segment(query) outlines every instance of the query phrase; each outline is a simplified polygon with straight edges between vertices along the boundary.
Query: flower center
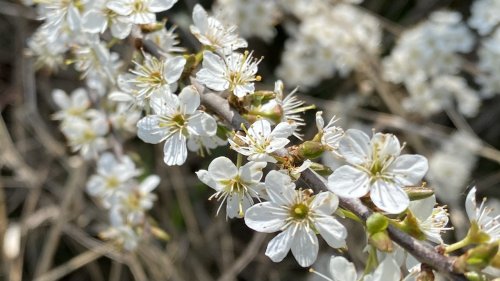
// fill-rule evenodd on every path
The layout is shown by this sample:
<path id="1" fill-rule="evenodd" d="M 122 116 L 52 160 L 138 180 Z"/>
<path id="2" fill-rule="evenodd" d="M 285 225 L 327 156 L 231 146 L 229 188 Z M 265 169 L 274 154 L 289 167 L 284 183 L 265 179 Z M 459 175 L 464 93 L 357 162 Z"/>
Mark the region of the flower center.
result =
<path id="1" fill-rule="evenodd" d="M 298 220 L 303 220 L 307 218 L 309 213 L 309 207 L 306 205 L 302 203 L 299 203 L 293 206 L 292 207 L 290 211 L 292 213 L 290 214 L 293 219 Z"/>
<path id="2" fill-rule="evenodd" d="M 176 125 L 177 126 L 180 128 L 184 127 L 185 123 L 186 125 L 186 120 L 184 116 L 182 114 L 179 114 L 175 115 L 172 119 L 172 120 Z"/>
<path id="3" fill-rule="evenodd" d="M 135 12 L 142 12 L 146 10 L 144 4 L 142 0 L 138 0 L 134 2 L 133 7 L 133 8 Z"/>
<path id="4" fill-rule="evenodd" d="M 120 182 L 116 177 L 112 176 L 112 177 L 107 178 L 106 183 L 106 187 L 111 188 L 109 189 L 113 189 L 117 187 L 119 187 L 117 186 L 121 183 Z"/>

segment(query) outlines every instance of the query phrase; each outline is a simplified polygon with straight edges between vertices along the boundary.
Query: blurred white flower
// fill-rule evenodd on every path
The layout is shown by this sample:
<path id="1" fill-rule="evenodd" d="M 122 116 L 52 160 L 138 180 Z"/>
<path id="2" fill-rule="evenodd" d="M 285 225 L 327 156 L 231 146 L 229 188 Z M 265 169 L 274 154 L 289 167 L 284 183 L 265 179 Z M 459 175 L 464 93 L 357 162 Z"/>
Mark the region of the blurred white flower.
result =
<path id="1" fill-rule="evenodd" d="M 156 175 L 150 175 L 140 183 L 132 182 L 129 184 L 123 192 L 118 193 L 116 199 L 111 208 L 110 215 L 110 219 L 115 225 L 120 223 L 120 219 L 124 221 L 120 224 L 129 224 L 134 225 L 144 223 L 145 211 L 149 210 L 153 207 L 153 203 L 156 199 L 156 195 L 151 192 L 160 184 L 160 177 Z"/>
<path id="2" fill-rule="evenodd" d="M 123 192 L 129 180 L 139 175 L 140 171 L 136 169 L 135 165 L 131 159 L 127 156 L 122 156 L 119 160 L 112 153 L 103 153 L 100 157 L 97 163 L 97 174 L 92 175 L 88 181 L 86 187 L 87 192 L 92 196 L 97 197 L 101 200 L 105 208 L 111 208 L 117 197 L 120 192 Z"/>
<path id="3" fill-rule="evenodd" d="M 253 81 L 260 81 L 260 76 L 256 76 L 258 68 L 257 67 L 261 60 L 254 59 L 251 52 L 249 54 L 247 50 L 244 54 L 238 53 L 232 53 L 228 56 L 222 57 L 210 51 L 204 51 L 203 56 L 202 69 L 196 73 L 196 79 L 201 83 L 205 85 L 209 88 L 216 91 L 221 91 L 228 90 L 234 93 L 235 96 L 241 98 L 248 94 L 253 93 L 255 89 Z"/>
<path id="4" fill-rule="evenodd" d="M 391 134 L 376 133 L 371 139 L 364 132 L 353 129 L 348 129 L 339 144 L 339 152 L 344 157 L 348 164 L 336 169 L 328 179 L 328 186 L 329 190 L 341 197 L 354 198 L 360 198 L 369 193 L 371 199 L 376 206 L 387 213 L 401 213 L 409 206 L 409 197 L 401 187 L 416 185 L 420 182 L 428 169 L 427 159 L 420 155 L 400 155 L 401 147 L 398 138 Z"/>
<path id="5" fill-rule="evenodd" d="M 275 36 L 276 32 L 274 27 L 277 23 L 280 16 L 280 12 L 275 2 L 276 1 L 256 0 L 249 1 L 243 0 L 217 0 L 212 9 L 216 14 L 217 18 L 222 22 L 228 25 L 237 25 L 240 33 L 244 38 L 259 37 L 268 42 Z"/>
<path id="6" fill-rule="evenodd" d="M 53 116 L 54 119 L 63 121 L 73 117 L 84 118 L 84 115 L 87 111 L 91 105 L 88 93 L 84 88 L 75 89 L 68 97 L 66 92 L 60 89 L 56 89 L 52 91 L 52 97 L 57 106 L 62 110 L 56 112 Z"/>
<path id="7" fill-rule="evenodd" d="M 259 199 L 265 197 L 265 193 L 264 184 L 260 182 L 263 175 L 262 170 L 266 166 L 267 162 L 250 162 L 238 168 L 231 160 L 225 157 L 218 157 L 211 162 L 207 170 L 200 170 L 196 173 L 199 179 L 204 183 L 214 189 L 217 192 L 208 199 L 214 198 L 221 202 L 217 211 L 217 215 L 225 202 L 226 204 L 226 217 L 233 218 L 242 218 L 246 210 L 254 204 L 253 198 Z"/>
<path id="8" fill-rule="evenodd" d="M 217 126 L 215 119 L 205 112 L 198 110 L 200 103 L 200 97 L 195 87 L 191 86 L 187 86 L 181 92 L 179 96 L 166 92 L 152 96 L 150 102 L 151 107 L 154 113 L 143 118 L 137 123 L 138 131 L 138 137 L 148 143 L 156 144 L 165 141 L 164 150 L 164 162 L 168 165 L 182 165 L 185 161 L 187 157 L 187 150 L 186 141 L 190 135 L 212 136 L 216 134 Z"/>
<path id="9" fill-rule="evenodd" d="M 254 122 L 247 131 L 247 136 L 236 134 L 233 139 L 228 139 L 232 149 L 243 155 L 248 156 L 249 161 L 262 161 L 274 163 L 278 162 L 270 155 L 277 150 L 284 148 L 290 141 L 288 138 L 293 134 L 294 128 L 289 124 L 285 122 L 280 122 L 272 131 L 270 122 L 264 119 L 261 119 Z"/>
<path id="10" fill-rule="evenodd" d="M 82 156 L 86 159 L 96 158 L 100 152 L 106 149 L 108 145 L 105 136 L 108 132 L 109 128 L 105 115 L 101 112 L 94 110 L 89 110 L 84 114 L 87 119 L 77 118 L 71 118 L 69 122 L 63 122 L 61 129 L 63 133 L 68 140 L 73 152 L 79 151 Z"/>
<path id="11" fill-rule="evenodd" d="M 403 33 L 389 56 L 383 59 L 383 74 L 386 80 L 396 83 L 404 83 L 410 96 L 404 101 L 404 105 L 407 110 L 419 113 L 424 116 L 429 116 L 453 105 L 457 101 L 460 112 L 467 116 L 474 116 L 478 111 L 480 100 L 476 92 L 468 86 L 466 80 L 457 75 L 463 65 L 463 59 L 460 53 L 469 53 L 474 46 L 474 37 L 470 31 L 461 19 L 461 15 L 457 12 L 445 11 L 436 11 L 431 14 L 428 20 Z"/>
<path id="12" fill-rule="evenodd" d="M 322 192 L 313 196 L 309 191 L 295 190 L 295 185 L 289 176 L 277 171 L 272 171 L 266 176 L 265 185 L 270 201 L 256 204 L 248 209 L 244 219 L 248 227 L 260 232 L 270 233 L 283 231 L 269 242 L 265 254 L 275 262 L 279 262 L 283 260 L 290 250 L 300 266 L 307 267 L 313 264 L 317 257 L 319 248 L 319 242 L 315 232 L 320 234 L 331 247 L 338 248 L 344 247 L 347 230 L 332 215 L 338 207 L 338 198 L 330 192 Z"/>
<path id="13" fill-rule="evenodd" d="M 460 131 L 451 135 L 449 138 L 443 139 L 441 148 L 430 157 L 429 171 L 428 178 L 430 183 L 434 188 L 436 195 L 439 199 L 459 209 L 459 203 L 463 189 L 468 185 L 471 173 L 475 166 L 477 161 L 476 153 L 480 146 L 480 141 L 476 138 L 465 132 Z"/>
<path id="14" fill-rule="evenodd" d="M 469 25 L 478 31 L 479 34 L 484 36 L 491 32 L 500 22 L 500 15 L 498 12 L 500 9 L 500 1 L 496 0 L 477 0 L 472 2 L 472 5 L 470 10 L 471 16 L 468 21 Z"/>
<path id="15" fill-rule="evenodd" d="M 284 27 L 291 26 L 287 32 L 292 36 L 285 44 L 285 50 L 282 55 L 282 62 L 277 71 L 277 75 L 288 84 L 310 87 L 317 85 L 321 80 L 332 77 L 337 72 L 342 76 L 346 76 L 353 70 L 366 63 L 366 56 L 378 56 L 381 34 L 380 25 L 376 19 L 352 5 L 341 3 L 334 4 L 322 1 L 310 1 L 302 2 L 285 0 L 282 5 L 294 10 L 297 17 L 302 18 L 300 26 L 286 25 Z M 298 4 L 300 8 L 296 10 L 293 6 Z M 312 9 L 309 14 L 304 11 Z"/>

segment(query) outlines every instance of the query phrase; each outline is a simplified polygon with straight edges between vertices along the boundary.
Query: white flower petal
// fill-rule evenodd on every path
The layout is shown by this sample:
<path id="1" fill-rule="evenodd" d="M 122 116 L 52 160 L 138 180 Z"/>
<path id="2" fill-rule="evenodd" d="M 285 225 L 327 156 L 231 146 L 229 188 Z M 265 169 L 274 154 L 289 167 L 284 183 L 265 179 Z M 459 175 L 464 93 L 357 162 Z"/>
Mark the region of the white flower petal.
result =
<path id="1" fill-rule="evenodd" d="M 193 21 L 196 27 L 197 28 L 198 28 L 200 33 L 205 34 L 208 28 L 208 15 L 207 13 L 200 4 L 196 4 L 194 8 L 193 9 L 193 16 L 192 14 Z"/>
<path id="2" fill-rule="evenodd" d="M 477 214 L 476 191 L 476 187 L 474 186 L 469 192 L 466 198 L 465 203 L 466 212 L 469 218 L 469 220 L 477 220 Z"/>
<path id="3" fill-rule="evenodd" d="M 65 91 L 58 89 L 56 89 L 52 91 L 52 98 L 56 104 L 60 109 L 65 109 L 70 107 L 71 106 L 71 102 Z"/>
<path id="4" fill-rule="evenodd" d="M 384 156 L 391 155 L 389 156 L 397 157 L 400 153 L 401 149 L 399 141 L 396 136 L 392 134 L 376 133 L 373 137 L 371 141 L 371 143 L 372 147 L 376 147 L 378 151 L 379 155 Z"/>
<path id="5" fill-rule="evenodd" d="M 370 197 L 375 205 L 379 208 L 388 213 L 394 214 L 398 214 L 404 211 L 409 205 L 409 200 L 408 196 L 403 189 L 396 185 L 382 180 L 377 180 L 373 185 L 370 193 Z"/>
<path id="6" fill-rule="evenodd" d="M 217 131 L 217 123 L 214 118 L 210 115 L 204 112 L 200 112 L 188 120 L 188 129 L 191 134 L 202 136 L 214 136 Z"/>
<path id="7" fill-rule="evenodd" d="M 263 169 L 267 166 L 267 162 L 254 162 L 250 161 L 244 165 L 240 168 L 240 177 L 243 182 L 248 182 L 246 183 L 260 181 L 263 175 L 262 170 Z"/>
<path id="8" fill-rule="evenodd" d="M 339 143 L 339 150 L 341 154 L 346 160 L 349 163 L 354 165 L 361 164 L 366 162 L 370 159 L 371 151 L 371 145 L 370 138 L 363 132 L 359 130 L 354 129 L 350 129 L 345 132 L 344 138 L 343 136 Z"/>
<path id="9" fill-rule="evenodd" d="M 328 177 L 328 184 L 327 182 L 328 189 L 337 195 L 342 197 L 353 198 L 359 198 L 365 195 L 369 192 L 370 188 L 370 181 L 368 175 L 364 172 L 351 166 L 344 165 L 334 171 L 334 173 Z"/>
<path id="10" fill-rule="evenodd" d="M 259 232 L 270 233 L 278 231 L 285 225 L 285 220 L 288 215 L 286 211 L 275 204 L 271 202 L 265 202 L 263 203 L 259 203 L 254 205 L 247 210 L 244 217 L 246 225 L 250 228 L 254 230 Z"/>
<path id="11" fill-rule="evenodd" d="M 310 208 L 325 215 L 330 215 L 337 209 L 339 201 L 337 196 L 330 192 L 321 192 L 316 195 L 311 203 Z"/>
<path id="12" fill-rule="evenodd" d="M 315 261 L 317 257 L 319 249 L 319 245 L 318 240 L 315 233 L 310 228 L 307 232 L 305 228 L 296 231 L 293 242 L 291 247 L 292 253 L 295 258 L 301 267 L 306 267 L 312 265 Z"/>
<path id="13" fill-rule="evenodd" d="M 112 0 L 108 2 L 107 1 L 106 7 L 120 15 L 126 16 L 131 14 L 133 10 L 131 5 L 124 5 L 124 3 L 122 1 L 118 0 Z"/>
<path id="14" fill-rule="evenodd" d="M 400 269 L 396 262 L 392 258 L 388 257 L 386 257 L 379 265 L 371 276 L 370 281 L 399 281 L 401 278 L 401 274 Z"/>
<path id="15" fill-rule="evenodd" d="M 315 219 L 315 226 L 320 234 L 328 244 L 330 246 L 334 248 L 340 248 L 346 246 L 345 240 L 347 236 L 347 231 L 345 227 L 339 222 L 331 216 L 323 216 Z"/>
<path id="16" fill-rule="evenodd" d="M 102 33 L 106 30 L 108 21 L 105 15 L 101 12 L 97 10 L 91 10 L 87 12 L 83 15 L 82 22 L 82 30 L 86 32 L 93 33 Z"/>
<path id="17" fill-rule="evenodd" d="M 164 146 L 164 162 L 168 165 L 182 165 L 186 161 L 187 157 L 187 153 L 186 138 L 181 134 L 175 134 L 167 139 Z"/>
<path id="18" fill-rule="evenodd" d="M 402 155 L 397 157 L 393 163 L 388 167 L 387 173 L 393 173 L 396 177 L 396 181 L 400 184 L 406 186 L 414 185 L 418 184 L 426 173 L 428 169 L 428 162 L 426 158 L 420 155 Z"/>
<path id="19" fill-rule="evenodd" d="M 209 172 L 211 177 L 216 181 L 227 181 L 228 179 L 232 179 L 236 177 L 238 174 L 238 170 L 235 165 L 231 160 L 226 157 L 218 157 L 211 162 L 208 168 L 208 172 Z"/>
<path id="20" fill-rule="evenodd" d="M 258 139 L 262 139 L 270 135 L 271 133 L 271 126 L 270 122 L 264 119 L 259 119 L 261 120 L 256 121 L 252 124 L 248 130 L 248 134 L 253 138 Z"/>
<path id="21" fill-rule="evenodd" d="M 432 215 L 433 209 L 436 204 L 436 200 L 434 195 L 427 198 L 421 200 L 411 201 L 409 207 L 409 208 L 412 212 L 419 220 L 423 222 L 424 221 Z"/>
<path id="22" fill-rule="evenodd" d="M 265 254 L 274 262 L 281 262 L 285 258 L 289 251 L 291 247 L 293 240 L 294 240 L 293 235 L 291 228 L 287 228 L 287 229 L 279 234 L 270 241 L 267 247 Z M 246 215 L 245 218 L 246 220 Z"/>
<path id="23" fill-rule="evenodd" d="M 137 134 L 140 139 L 147 143 L 155 144 L 161 142 L 165 138 L 169 131 L 168 127 L 160 127 L 159 124 L 160 120 L 158 115 L 150 115 L 141 119 L 137 124 L 138 129 Z"/>
<path id="24" fill-rule="evenodd" d="M 279 205 L 285 205 L 287 206 L 293 204 L 296 195 L 295 186 L 291 179 L 288 175 L 273 170 L 269 172 L 265 179 L 265 183 L 267 192 L 271 201 Z"/>
<path id="25" fill-rule="evenodd" d="M 161 12 L 169 9 L 178 1 L 176 0 L 153 0 L 149 3 L 148 8 L 149 6 L 149 11 L 157 13 L 157 12 Z"/>
<path id="26" fill-rule="evenodd" d="M 217 191 L 220 190 L 220 189 L 215 180 L 211 177 L 209 172 L 206 170 L 200 170 L 196 172 L 196 174 L 200 180 L 201 181 L 205 184 L 214 189 Z"/>
<path id="27" fill-rule="evenodd" d="M 357 281 L 357 273 L 354 264 L 353 264 L 343 257 L 339 256 L 335 256 L 330 259 L 329 267 L 330 273 L 334 280 L 335 281 Z"/>
<path id="28" fill-rule="evenodd" d="M 269 136 L 273 138 L 287 138 L 293 134 L 294 128 L 289 124 L 285 122 L 281 122 L 276 126 L 270 134 Z"/>
<path id="29" fill-rule="evenodd" d="M 192 114 L 197 110 L 200 105 L 200 97 L 198 92 L 194 86 L 186 86 L 188 87 L 184 87 L 179 95 L 179 99 L 180 103 L 184 109 L 184 113 L 188 114 Z"/>
<path id="30" fill-rule="evenodd" d="M 156 175 L 150 175 L 142 181 L 139 188 L 141 192 L 148 193 L 155 189 L 159 184 L 160 182 L 160 177 Z"/>
<path id="31" fill-rule="evenodd" d="M 169 84 L 172 83 L 176 82 L 180 77 L 183 71 L 185 63 L 186 63 L 186 59 L 181 56 L 175 56 L 177 57 L 170 58 L 165 61 L 164 66 L 164 72 L 165 70 L 164 76 L 166 80 L 167 80 Z"/>

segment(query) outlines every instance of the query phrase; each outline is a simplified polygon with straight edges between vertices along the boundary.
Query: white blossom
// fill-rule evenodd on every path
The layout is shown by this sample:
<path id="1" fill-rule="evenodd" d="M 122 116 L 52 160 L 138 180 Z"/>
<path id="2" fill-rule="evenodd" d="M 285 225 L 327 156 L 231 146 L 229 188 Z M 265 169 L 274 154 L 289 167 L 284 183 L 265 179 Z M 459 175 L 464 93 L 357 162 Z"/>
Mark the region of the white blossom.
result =
<path id="1" fill-rule="evenodd" d="M 317 272 L 314 272 L 329 281 L 358 281 L 358 274 L 354 265 L 343 257 L 339 256 L 332 256 L 330 260 L 329 267 L 329 271 L 331 278 Z M 400 281 L 400 270 L 398 265 L 394 259 L 390 256 L 386 256 L 379 264 L 373 273 L 365 275 L 361 280 L 370 281 Z"/>
<path id="2" fill-rule="evenodd" d="M 349 165 L 338 167 L 328 179 L 328 189 L 341 197 L 354 198 L 359 198 L 369 193 L 371 199 L 376 206 L 387 213 L 401 213 L 409 206 L 409 197 L 401 187 L 417 185 L 428 170 L 427 160 L 421 155 L 400 155 L 401 149 L 400 143 L 394 135 L 378 133 L 371 138 L 360 130 L 348 129 L 339 144 L 339 151 Z"/>
<path id="3" fill-rule="evenodd" d="M 227 25 L 231 25 L 236 24 L 242 36 L 246 38 L 253 37 L 259 37 L 268 42 L 276 35 L 275 24 L 279 21 L 280 13 L 275 1 L 259 0 L 245 1 L 247 0 L 217 0 L 212 10 L 216 13 L 217 18 Z"/>
<path id="4" fill-rule="evenodd" d="M 112 10 L 107 7 L 108 0 L 96 0 L 94 4 L 91 9 L 84 13 L 82 19 L 82 30 L 89 33 L 103 33 L 109 28 L 112 35 L 113 36 L 119 39 L 123 39 L 127 37 L 130 33 L 132 29 L 132 23 L 125 17 L 118 14 Z"/>
<path id="5" fill-rule="evenodd" d="M 79 151 L 82 156 L 86 159 L 94 158 L 98 156 L 98 153 L 106 149 L 108 145 L 105 136 L 108 132 L 109 128 L 106 118 L 103 113 L 93 110 L 88 110 L 85 115 L 89 119 L 76 118 L 72 118 L 70 122 L 64 122 L 61 127 L 61 130 L 68 140 L 73 152 Z"/>
<path id="6" fill-rule="evenodd" d="M 256 204 L 248 209 L 245 215 L 245 222 L 248 227 L 260 232 L 270 233 L 283 231 L 269 242 L 265 254 L 275 262 L 283 260 L 290 250 L 300 266 L 305 267 L 310 266 L 316 260 L 319 248 L 319 242 L 315 233 L 320 234 L 331 247 L 337 248 L 344 247 L 347 234 L 346 228 L 332 216 L 338 205 L 338 198 L 331 193 L 325 192 L 312 196 L 309 191 L 295 190 L 295 185 L 289 176 L 277 171 L 272 171 L 266 176 L 265 185 L 270 201 Z"/>
<path id="7" fill-rule="evenodd" d="M 183 57 L 179 56 L 174 57 L 170 57 L 166 59 L 159 59 L 144 52 L 144 60 L 142 63 L 134 62 L 136 66 L 134 70 L 130 70 L 130 74 L 121 75 L 118 82 L 120 89 L 130 95 L 130 100 L 134 100 L 139 105 L 143 104 L 145 100 L 149 99 L 152 95 L 165 93 L 169 93 L 177 87 L 177 81 L 180 77 L 184 68 L 186 61 Z M 119 100 L 115 96 L 115 100 Z"/>
<path id="8" fill-rule="evenodd" d="M 194 27 L 192 24 L 190 27 L 191 32 L 203 45 L 211 47 L 222 54 L 229 54 L 233 51 L 240 48 L 246 48 L 248 44 L 243 38 L 240 38 L 237 32 L 237 25 L 232 25 L 226 26 L 220 22 L 216 17 L 209 17 L 207 13 L 200 4 L 196 4 L 193 10 L 193 17 Z"/>
<path id="9" fill-rule="evenodd" d="M 150 175 L 141 182 L 140 183 L 132 182 L 127 186 L 125 192 L 119 192 L 110 212 L 111 221 L 118 221 L 124 218 L 123 224 L 129 224 L 133 225 L 143 223 L 145 216 L 145 211 L 149 210 L 153 207 L 153 203 L 156 199 L 156 195 L 151 192 L 157 187 L 160 182 L 160 177 L 156 175 Z"/>
<path id="10" fill-rule="evenodd" d="M 256 76 L 256 75 L 260 61 L 253 58 L 251 53 L 245 52 L 244 54 L 238 53 L 233 53 L 227 56 L 223 57 L 209 51 L 203 51 L 203 57 L 202 68 L 196 75 L 197 80 L 209 88 L 216 91 L 221 91 L 228 90 L 234 93 L 235 96 L 241 98 L 248 94 L 253 93 L 255 89 L 253 81 L 260 81 L 260 76 Z"/>
<path id="11" fill-rule="evenodd" d="M 110 208 L 115 201 L 118 195 L 126 186 L 128 181 L 140 174 L 132 160 L 127 156 L 123 156 L 118 159 L 111 153 L 105 153 L 100 156 L 97 165 L 97 174 L 92 175 L 87 183 L 86 188 L 87 192 L 91 195 L 100 198 L 105 208 Z"/>
<path id="12" fill-rule="evenodd" d="M 247 136 L 236 134 L 233 139 L 229 139 L 230 144 L 232 149 L 243 155 L 248 156 L 249 161 L 262 161 L 276 163 L 276 160 L 270 155 L 275 151 L 285 147 L 290 141 L 288 137 L 292 135 L 294 128 L 289 124 L 285 122 L 280 122 L 272 131 L 270 122 L 264 119 L 261 119 L 254 122 L 247 131 Z"/>
<path id="13" fill-rule="evenodd" d="M 237 217 L 242 218 L 246 210 L 255 203 L 253 198 L 266 198 L 265 193 L 264 184 L 260 182 L 263 175 L 262 170 L 266 166 L 266 162 L 250 162 L 238 168 L 231 160 L 225 157 L 218 157 L 211 162 L 207 170 L 201 170 L 196 173 L 199 179 L 207 185 L 214 189 L 217 192 L 208 199 L 214 198 L 221 202 L 217 214 L 226 202 L 226 217 L 233 218 Z"/>
<path id="14" fill-rule="evenodd" d="M 465 205 L 466 211 L 470 221 L 477 223 L 480 230 L 489 235 L 489 241 L 498 241 L 500 238 L 500 213 L 486 205 L 486 198 L 484 198 L 478 208 L 476 200 L 476 187 L 473 187 L 469 192 L 466 198 Z"/>
<path id="15" fill-rule="evenodd" d="M 113 11 L 119 15 L 124 16 L 129 19 L 132 23 L 139 24 L 150 24 L 156 22 L 156 18 L 155 13 L 162 12 L 171 8 L 178 0 L 110 0 L 106 5 L 109 9 Z"/>
<path id="16" fill-rule="evenodd" d="M 440 233 L 453 228 L 447 226 L 449 222 L 449 215 L 445 206 L 436 206 L 436 200 L 434 195 L 430 196 L 430 197 L 420 200 L 410 202 L 409 208 L 418 220 L 419 229 L 425 234 L 427 239 L 435 243 L 440 244 L 444 244 Z"/>
<path id="17" fill-rule="evenodd" d="M 52 95 L 53 100 L 56 104 L 61 110 L 57 112 L 53 115 L 54 119 L 59 120 L 67 120 L 73 117 L 84 118 L 85 114 L 91 105 L 88 93 L 84 88 L 78 88 L 73 91 L 69 97 L 66 92 L 62 90 L 58 89 L 53 90 Z"/>
<path id="18" fill-rule="evenodd" d="M 500 9 L 500 1 L 496 0 L 477 0 L 472 2 L 471 11 L 471 16 L 468 21 L 469 25 L 478 31 L 479 35 L 486 35 L 492 31 L 500 22 L 500 15 L 498 12 Z"/>
<path id="19" fill-rule="evenodd" d="M 336 153 L 338 149 L 340 140 L 343 137 L 344 133 L 343 129 L 334 125 L 337 120 L 335 116 L 332 117 L 326 126 L 324 124 L 324 120 L 322 116 L 323 111 L 317 111 L 316 114 L 316 124 L 318 131 L 321 135 L 321 143 L 329 148 L 332 152 Z"/>
<path id="20" fill-rule="evenodd" d="M 217 126 L 215 119 L 205 112 L 198 110 L 200 103 L 200 97 L 195 87 L 191 86 L 186 86 L 178 96 L 165 92 L 151 97 L 150 105 L 154 113 L 143 118 L 137 123 L 138 131 L 138 137 L 146 142 L 155 144 L 165 141 L 164 150 L 164 162 L 168 165 L 180 165 L 184 163 L 187 157 L 187 151 L 186 140 L 191 135 L 213 136 L 216 132 Z"/>

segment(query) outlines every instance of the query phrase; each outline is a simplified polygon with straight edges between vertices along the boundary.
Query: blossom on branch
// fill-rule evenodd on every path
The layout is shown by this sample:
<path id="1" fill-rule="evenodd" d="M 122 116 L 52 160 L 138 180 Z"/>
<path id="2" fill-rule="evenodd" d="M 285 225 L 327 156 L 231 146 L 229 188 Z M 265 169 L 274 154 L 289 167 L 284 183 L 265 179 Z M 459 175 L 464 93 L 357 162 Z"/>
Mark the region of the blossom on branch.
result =
<path id="1" fill-rule="evenodd" d="M 256 204 L 248 209 L 245 215 L 245 222 L 248 227 L 260 232 L 270 233 L 283 231 L 269 242 L 265 254 L 275 262 L 281 262 L 290 250 L 300 266 L 305 267 L 310 266 L 316 260 L 319 248 L 319 242 L 315 233 L 320 234 L 331 247 L 338 248 L 344 247 L 347 230 L 332 215 L 338 207 L 338 198 L 329 192 L 322 192 L 316 195 L 312 195 L 309 190 L 295 190 L 295 185 L 289 176 L 277 171 L 272 171 L 266 176 L 265 185 L 270 201 Z"/>
<path id="2" fill-rule="evenodd" d="M 137 123 L 138 131 L 138 137 L 148 143 L 156 144 L 165 141 L 164 150 L 164 162 L 168 165 L 181 165 L 186 161 L 187 155 L 187 149 L 186 142 L 190 135 L 212 136 L 216 134 L 217 126 L 215 119 L 205 112 L 198 110 L 200 103 L 200 97 L 195 87 L 191 86 L 187 86 L 180 92 L 179 96 L 166 92 L 151 97 L 150 105 L 154 113 L 143 118 Z"/>
<path id="3" fill-rule="evenodd" d="M 339 151 L 349 165 L 344 165 L 337 169 L 328 178 L 328 189 L 341 197 L 354 198 L 359 198 L 369 194 L 371 199 L 376 206 L 387 213 L 401 213 L 409 206 L 409 197 L 401 187 L 416 185 L 420 182 L 428 169 L 427 159 L 420 155 L 400 155 L 401 149 L 399 141 L 394 135 L 378 133 L 373 136 L 371 140 L 364 132 L 349 128 L 339 143 Z"/>
<path id="4" fill-rule="evenodd" d="M 265 192 L 264 184 L 260 182 L 263 175 L 262 170 L 266 166 L 267 162 L 250 162 L 240 167 L 235 166 L 232 161 L 225 157 L 218 157 L 211 162 L 207 170 L 201 170 L 196 173 L 199 179 L 204 183 L 214 189 L 217 192 L 208 199 L 214 198 L 221 202 L 216 214 L 218 214 L 223 204 L 226 203 L 226 216 L 230 218 L 238 217 L 242 218 L 246 210 L 254 204 L 253 197 L 258 199 L 266 197 Z"/>

